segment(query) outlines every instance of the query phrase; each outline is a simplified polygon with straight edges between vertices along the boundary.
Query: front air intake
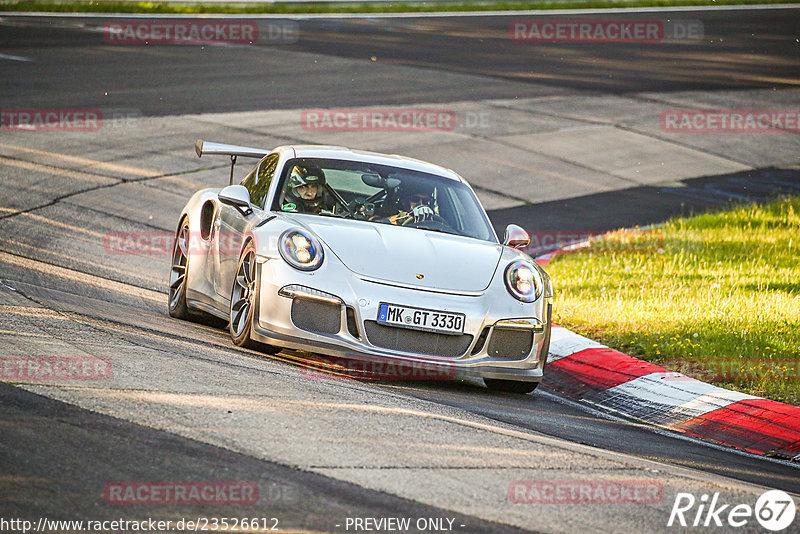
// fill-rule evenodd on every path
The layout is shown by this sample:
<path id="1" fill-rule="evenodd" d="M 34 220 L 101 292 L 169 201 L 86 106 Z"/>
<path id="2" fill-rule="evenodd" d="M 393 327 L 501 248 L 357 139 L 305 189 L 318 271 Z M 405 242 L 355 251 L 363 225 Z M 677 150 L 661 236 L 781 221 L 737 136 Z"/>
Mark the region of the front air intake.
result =
<path id="1" fill-rule="evenodd" d="M 458 357 L 465 353 L 473 340 L 473 336 L 467 334 L 457 335 L 450 335 L 386 326 L 373 321 L 369 320 L 364 322 L 367 338 L 373 345 L 387 349 L 435 356 L 450 357 Z"/>
<path id="2" fill-rule="evenodd" d="M 315 333 L 328 334 L 336 334 L 340 331 L 341 325 L 341 306 L 337 304 L 333 304 L 325 302 L 307 299 L 295 298 L 292 303 L 291 310 L 291 319 L 295 326 L 301 329 Z"/>
<path id="3" fill-rule="evenodd" d="M 520 360 L 526 358 L 530 353 L 533 347 L 534 335 L 533 331 L 521 329 L 506 329 L 494 328 L 491 334 L 487 350 L 488 355 L 495 358 L 507 360 Z"/>

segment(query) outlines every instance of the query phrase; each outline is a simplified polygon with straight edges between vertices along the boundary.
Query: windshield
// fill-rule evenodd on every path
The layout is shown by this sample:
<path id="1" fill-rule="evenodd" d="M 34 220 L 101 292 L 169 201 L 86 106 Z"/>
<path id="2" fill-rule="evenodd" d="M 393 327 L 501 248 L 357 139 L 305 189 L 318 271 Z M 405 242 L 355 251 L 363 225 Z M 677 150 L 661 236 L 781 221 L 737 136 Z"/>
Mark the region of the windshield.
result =
<path id="1" fill-rule="evenodd" d="M 312 158 L 290 159 L 284 167 L 276 197 L 271 209 L 278 211 L 315 214 L 320 216 L 337 217 L 359 220 L 380 224 L 391 224 L 459 235 L 493 242 L 497 242 L 487 216 L 470 188 L 463 183 L 439 176 L 396 167 L 353 161 Z"/>

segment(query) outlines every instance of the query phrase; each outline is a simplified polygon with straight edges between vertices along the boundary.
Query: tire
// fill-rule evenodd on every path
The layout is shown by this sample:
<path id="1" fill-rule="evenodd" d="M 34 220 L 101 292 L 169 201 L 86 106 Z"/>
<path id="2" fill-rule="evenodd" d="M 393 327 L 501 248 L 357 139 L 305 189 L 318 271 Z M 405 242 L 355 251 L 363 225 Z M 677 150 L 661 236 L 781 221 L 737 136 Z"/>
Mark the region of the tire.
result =
<path id="1" fill-rule="evenodd" d="M 245 348 L 258 350 L 265 353 L 272 354 L 279 352 L 281 348 L 262 344 L 251 339 L 251 334 L 255 307 L 258 301 L 256 277 L 256 259 L 255 248 L 252 241 L 248 241 L 240 256 L 236 271 L 231 292 L 231 301 L 228 328 L 232 340 L 235 345 Z"/>
<path id="2" fill-rule="evenodd" d="M 256 297 L 256 272 L 255 251 L 252 242 L 248 242 L 240 255 L 231 291 L 229 325 L 229 333 L 235 345 L 247 348 L 256 348 L 255 344 L 250 337 Z"/>
<path id="3" fill-rule="evenodd" d="M 539 382 L 531 382 L 495 379 L 484 378 L 483 380 L 485 384 L 490 390 L 517 394 L 527 394 L 533 392 L 539 384 Z"/>
<path id="4" fill-rule="evenodd" d="M 189 228 L 188 217 L 182 220 L 176 235 L 173 247 L 172 264 L 170 273 L 169 292 L 169 299 L 168 303 L 170 316 L 181 319 L 186 320 L 190 319 L 190 314 L 186 302 L 186 276 L 188 272 L 189 253 L 188 249 L 189 245 Z"/>

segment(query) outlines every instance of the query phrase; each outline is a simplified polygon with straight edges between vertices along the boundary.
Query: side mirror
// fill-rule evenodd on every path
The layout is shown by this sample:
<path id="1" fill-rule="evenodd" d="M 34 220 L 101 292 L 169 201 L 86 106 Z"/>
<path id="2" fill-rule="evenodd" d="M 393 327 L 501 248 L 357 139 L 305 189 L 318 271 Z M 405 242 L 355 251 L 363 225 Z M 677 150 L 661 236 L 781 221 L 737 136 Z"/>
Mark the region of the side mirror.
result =
<path id="1" fill-rule="evenodd" d="M 530 243 L 530 237 L 526 231 L 518 225 L 511 224 L 506 227 L 503 244 L 512 248 L 522 248 L 528 246 Z"/>
<path id="2" fill-rule="evenodd" d="M 251 205 L 249 191 L 243 185 L 229 185 L 221 190 L 218 195 L 219 200 L 224 204 L 232 206 L 238 210 L 242 215 L 246 216 L 253 212 Z"/>

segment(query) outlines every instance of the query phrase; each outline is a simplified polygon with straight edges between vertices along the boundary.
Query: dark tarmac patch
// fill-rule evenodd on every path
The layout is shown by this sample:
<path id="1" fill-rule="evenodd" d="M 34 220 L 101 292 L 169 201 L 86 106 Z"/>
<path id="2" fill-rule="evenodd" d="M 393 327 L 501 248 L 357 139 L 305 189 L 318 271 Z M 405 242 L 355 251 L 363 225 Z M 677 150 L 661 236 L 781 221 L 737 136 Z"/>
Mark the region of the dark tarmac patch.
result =
<path id="1" fill-rule="evenodd" d="M 511 223 L 520 225 L 530 232 L 561 232 L 567 235 L 576 235 L 583 231 L 597 232 L 629 227 L 661 223 L 672 217 L 691 215 L 724 208 L 737 203 L 766 202 L 784 195 L 800 195 L 800 169 L 761 169 L 750 171 L 690 179 L 666 185 L 643 186 L 543 203 L 489 211 L 489 216 L 499 236 L 502 236 L 506 225 Z"/>

